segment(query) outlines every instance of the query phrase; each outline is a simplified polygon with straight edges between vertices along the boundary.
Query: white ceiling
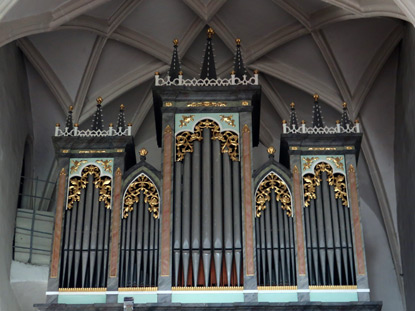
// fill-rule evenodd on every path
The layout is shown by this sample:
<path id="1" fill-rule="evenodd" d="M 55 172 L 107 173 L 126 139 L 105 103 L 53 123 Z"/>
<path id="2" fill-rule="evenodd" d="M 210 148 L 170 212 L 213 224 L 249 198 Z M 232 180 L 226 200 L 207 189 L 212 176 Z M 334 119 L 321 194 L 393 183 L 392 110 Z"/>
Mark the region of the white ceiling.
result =
<path id="1" fill-rule="evenodd" d="M 33 114 L 36 175 L 48 179 L 54 156 L 50 140 L 55 122 L 64 122 L 64 116 L 70 105 L 74 105 L 74 120 L 87 127 L 95 108 L 95 97 L 104 97 L 104 119 L 106 123 L 114 122 L 120 102 L 126 105 L 127 120 L 133 123 L 137 144 L 155 150 L 151 89 L 154 71 L 166 72 L 170 64 L 173 38 L 178 38 L 183 71 L 186 76 L 198 76 L 206 37 L 205 32 L 207 24 L 215 29 L 214 43 L 218 73 L 224 77 L 231 71 L 235 46 L 234 38 L 241 38 L 244 61 L 249 70 L 259 69 L 263 92 L 261 126 L 261 143 L 279 145 L 280 121 L 288 118 L 290 101 L 296 102 L 299 118 L 311 121 L 312 94 L 319 93 L 327 123 L 333 123 L 340 118 L 341 103 L 346 100 L 353 118 L 360 118 L 365 134 L 363 152 L 379 203 L 397 271 L 399 271 L 399 246 L 396 234 L 396 204 L 394 178 L 394 108 L 397 68 L 399 61 L 398 46 L 403 36 L 404 20 L 415 25 L 415 4 L 410 0 L 255 0 L 126 0 L 122 1 L 94 0 L 2 0 L 0 7 L 0 46 L 16 40 L 27 61 L 27 71 Z M 160 159 L 157 154 L 154 164 Z"/>

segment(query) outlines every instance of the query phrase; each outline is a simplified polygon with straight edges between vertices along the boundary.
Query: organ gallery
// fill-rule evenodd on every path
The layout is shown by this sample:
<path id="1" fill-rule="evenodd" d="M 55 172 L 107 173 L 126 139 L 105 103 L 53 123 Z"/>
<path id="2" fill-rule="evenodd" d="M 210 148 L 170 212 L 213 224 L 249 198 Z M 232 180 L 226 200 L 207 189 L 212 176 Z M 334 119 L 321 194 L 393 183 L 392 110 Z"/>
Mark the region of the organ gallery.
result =
<path id="1" fill-rule="evenodd" d="M 200 77 L 188 78 L 181 70 L 177 39 L 174 44 L 170 69 L 165 77 L 155 72 L 153 92 L 153 104 L 156 123 L 157 141 L 162 157 L 160 172 L 146 161 L 152 155 L 144 148 L 135 154 L 129 119 L 121 105 L 117 121 L 106 127 L 102 113 L 102 98 L 98 98 L 96 111 L 90 129 L 80 129 L 72 120 L 72 110 L 68 115 L 64 126 L 56 125 L 53 141 L 60 173 L 57 186 L 55 226 L 46 304 L 37 305 L 38 310 L 151 310 L 167 310 L 184 308 L 217 310 L 221 309 L 318 310 L 380 310 L 381 304 L 370 301 L 363 237 L 360 219 L 358 182 L 356 170 L 362 137 L 359 123 L 350 121 L 346 103 L 336 124 L 325 124 L 317 93 L 310 100 L 311 125 L 298 118 L 294 102 L 290 108 L 290 119 L 282 124 L 281 145 L 276 148 L 269 146 L 267 152 L 268 160 L 253 170 L 253 150 L 259 143 L 261 96 L 260 73 L 245 70 L 240 49 L 241 41 L 236 39 L 234 68 L 228 77 L 217 77 L 213 50 L 214 32 L 209 28 Z"/>

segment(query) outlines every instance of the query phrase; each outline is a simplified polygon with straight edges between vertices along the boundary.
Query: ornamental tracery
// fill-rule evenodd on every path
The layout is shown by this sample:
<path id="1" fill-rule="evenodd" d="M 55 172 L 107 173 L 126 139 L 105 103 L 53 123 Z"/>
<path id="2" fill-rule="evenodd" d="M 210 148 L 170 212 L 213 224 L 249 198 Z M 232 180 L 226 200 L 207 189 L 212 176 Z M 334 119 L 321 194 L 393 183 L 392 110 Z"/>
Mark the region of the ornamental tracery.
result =
<path id="1" fill-rule="evenodd" d="M 341 199 L 343 205 L 348 206 L 347 192 L 346 188 L 345 177 L 343 174 L 337 173 L 333 174 L 333 170 L 332 166 L 325 162 L 321 162 L 316 165 L 314 169 L 314 174 L 307 174 L 303 176 L 304 190 L 304 204 L 307 208 L 310 204 L 310 201 L 316 199 L 316 187 L 321 185 L 322 180 L 321 176 L 322 172 L 327 172 L 327 181 L 329 185 L 334 187 L 335 197 L 337 199 Z"/>
<path id="2" fill-rule="evenodd" d="M 145 174 L 141 174 L 130 183 L 125 193 L 124 197 L 123 218 L 127 218 L 134 209 L 134 204 L 139 202 L 140 193 L 143 193 L 144 199 L 144 203 L 148 203 L 148 211 L 153 214 L 154 219 L 158 219 L 159 215 L 159 207 L 160 199 L 159 194 L 157 188 L 150 178 L 148 178 Z"/>
<path id="3" fill-rule="evenodd" d="M 198 122 L 195 126 L 193 132 L 187 131 L 178 133 L 176 136 L 176 161 L 182 161 L 186 153 L 193 153 L 193 141 L 203 141 L 203 129 L 210 129 L 212 134 L 211 137 L 212 140 L 219 140 L 221 143 L 221 153 L 227 153 L 232 161 L 239 161 L 239 141 L 238 134 L 232 131 L 226 130 L 221 132 L 219 124 L 214 121 L 209 119 L 205 119 Z"/>
<path id="4" fill-rule="evenodd" d="M 256 216 L 260 218 L 262 211 L 266 209 L 266 202 L 271 201 L 271 190 L 274 190 L 277 201 L 281 202 L 281 208 L 286 211 L 287 216 L 292 216 L 291 203 L 291 195 L 286 184 L 278 175 L 271 171 L 262 181 L 259 185 L 256 191 Z"/>
<path id="5" fill-rule="evenodd" d="M 88 165 L 83 169 L 81 173 L 81 177 L 77 176 L 70 178 L 69 183 L 69 188 L 67 205 L 67 209 L 72 209 L 75 202 L 80 202 L 81 190 L 86 188 L 88 183 L 88 176 L 93 174 L 93 183 L 98 190 L 99 188 L 99 201 L 104 203 L 105 207 L 110 210 L 111 206 L 111 178 L 107 176 L 101 176 L 100 170 L 97 166 L 93 165 Z"/>

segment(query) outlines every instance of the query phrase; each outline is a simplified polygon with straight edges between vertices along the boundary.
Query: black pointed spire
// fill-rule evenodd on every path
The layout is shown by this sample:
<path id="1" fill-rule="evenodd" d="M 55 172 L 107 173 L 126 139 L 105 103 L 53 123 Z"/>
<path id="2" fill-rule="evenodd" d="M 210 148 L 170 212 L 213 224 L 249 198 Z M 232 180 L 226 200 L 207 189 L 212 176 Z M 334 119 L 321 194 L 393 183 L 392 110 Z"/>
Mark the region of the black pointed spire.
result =
<path id="1" fill-rule="evenodd" d="M 350 119 L 348 111 L 347 105 L 344 101 L 343 106 L 343 111 L 341 117 L 341 126 L 345 129 L 346 129 L 348 124 L 351 129 L 354 126 L 352 121 Z"/>
<path id="2" fill-rule="evenodd" d="M 289 127 L 291 127 L 291 128 L 295 126 L 295 128 L 298 128 L 298 119 L 296 113 L 295 107 L 295 103 L 293 101 L 290 106 L 291 106 L 290 116 Z"/>
<path id="3" fill-rule="evenodd" d="M 121 127 L 121 131 L 125 131 L 126 127 L 125 115 L 124 110 L 125 106 L 122 104 L 121 103 L 117 123 L 117 132 Z"/>
<path id="4" fill-rule="evenodd" d="M 246 69 L 245 69 L 242 57 L 240 46 L 241 40 L 239 39 L 237 39 L 235 40 L 236 44 L 236 50 L 234 60 L 234 67 L 233 71 L 236 77 L 242 80 L 244 75 L 246 74 Z"/>
<path id="5" fill-rule="evenodd" d="M 171 81 L 177 78 L 178 78 L 178 76 L 181 71 L 180 60 L 178 54 L 178 49 L 177 51 L 178 43 L 179 43 L 178 39 L 174 39 L 173 42 L 174 46 L 172 58 L 170 68 L 168 74 L 170 77 L 170 79 Z"/>
<path id="6" fill-rule="evenodd" d="M 68 114 L 66 119 L 65 128 L 69 131 L 73 130 L 74 127 L 73 122 L 72 114 L 73 110 L 73 106 L 70 106 L 69 109 Z"/>
<path id="7" fill-rule="evenodd" d="M 212 38 L 214 34 L 213 28 L 209 28 L 207 31 L 207 36 L 208 34 L 207 40 L 204 58 L 201 72 L 200 77 L 202 79 L 208 78 L 211 79 L 215 79 L 217 78 L 215 65 L 213 49 Z"/>
<path id="8" fill-rule="evenodd" d="M 97 103 L 97 108 L 93 118 L 92 127 L 91 125 L 92 130 L 103 130 L 103 113 L 101 104 L 103 100 L 101 96 L 96 99 Z"/>
<path id="9" fill-rule="evenodd" d="M 320 105 L 318 101 L 319 97 L 317 94 L 314 94 L 313 115 L 313 119 L 312 126 L 321 128 L 324 127 L 322 112 Z"/>

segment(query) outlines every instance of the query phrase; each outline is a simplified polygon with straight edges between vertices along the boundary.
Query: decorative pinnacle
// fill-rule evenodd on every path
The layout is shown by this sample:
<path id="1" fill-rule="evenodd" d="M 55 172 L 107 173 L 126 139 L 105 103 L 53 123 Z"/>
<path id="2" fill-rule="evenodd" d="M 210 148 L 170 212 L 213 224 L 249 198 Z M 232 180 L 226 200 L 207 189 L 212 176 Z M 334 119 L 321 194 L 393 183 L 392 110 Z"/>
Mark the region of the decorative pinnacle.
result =
<path id="1" fill-rule="evenodd" d="M 179 75 L 183 75 L 183 71 L 179 71 L 178 75 L 179 73 Z"/>
<path id="2" fill-rule="evenodd" d="M 254 74 L 259 74 L 259 70 L 255 69 L 257 70 L 254 70 Z"/>
<path id="3" fill-rule="evenodd" d="M 111 123 L 110 122 L 109 127 L 113 127 L 113 123 Z"/>
<path id="4" fill-rule="evenodd" d="M 77 123 L 74 124 L 75 127 L 79 127 L 79 124 Z"/>
<path id="5" fill-rule="evenodd" d="M 319 95 L 318 94 L 314 94 L 313 97 L 315 101 L 318 101 L 319 97 Z"/>
<path id="6" fill-rule="evenodd" d="M 303 120 L 302 119 L 301 124 L 306 124 L 306 122 L 307 121 Z"/>
<path id="7" fill-rule="evenodd" d="M 283 120 L 282 123 L 285 124 L 288 122 L 285 120 Z"/>
<path id="8" fill-rule="evenodd" d="M 343 106 L 342 104 L 343 108 L 347 108 L 347 103 L 345 102 L 343 102 Z"/>
<path id="9" fill-rule="evenodd" d="M 291 108 L 295 108 L 295 103 L 293 102 L 291 102 L 290 106 Z"/>
<path id="10" fill-rule="evenodd" d="M 55 125 L 56 127 L 60 127 L 60 123 L 56 123 Z"/>
<path id="11" fill-rule="evenodd" d="M 122 103 L 120 106 L 120 110 L 124 110 L 125 107 Z"/>
<path id="12" fill-rule="evenodd" d="M 103 98 L 102 97 L 98 97 L 96 100 L 97 104 L 99 104 L 99 105 L 103 102 Z"/>
<path id="13" fill-rule="evenodd" d="M 355 124 L 358 124 L 359 122 L 359 120 L 357 118 L 355 121 Z"/>
<path id="14" fill-rule="evenodd" d="M 212 38 L 212 37 L 215 33 L 213 29 L 210 27 L 207 31 L 208 38 Z"/>
<path id="15" fill-rule="evenodd" d="M 241 39 L 237 38 L 238 39 L 235 39 L 236 44 L 239 46 L 241 42 Z"/>
<path id="16" fill-rule="evenodd" d="M 140 156 L 145 157 L 148 153 L 148 151 L 144 148 L 142 148 L 139 152 Z"/>
<path id="17" fill-rule="evenodd" d="M 72 104 L 70 107 L 69 105 L 69 111 L 73 111 L 74 106 L 73 108 Z"/>
<path id="18" fill-rule="evenodd" d="M 179 41 L 177 38 L 173 40 L 173 42 L 174 46 L 178 46 L 179 42 Z"/>
<path id="19" fill-rule="evenodd" d="M 231 73 L 231 75 L 235 75 L 236 71 L 235 73 L 235 70 L 232 70 Z"/>
<path id="20" fill-rule="evenodd" d="M 276 150 L 273 146 L 270 146 L 267 150 L 268 154 L 272 155 L 275 154 Z"/>
<path id="21" fill-rule="evenodd" d="M 336 124 L 340 124 L 340 120 L 336 120 Z"/>
<path id="22" fill-rule="evenodd" d="M 132 123 L 128 123 L 127 126 L 132 126 Z"/>

